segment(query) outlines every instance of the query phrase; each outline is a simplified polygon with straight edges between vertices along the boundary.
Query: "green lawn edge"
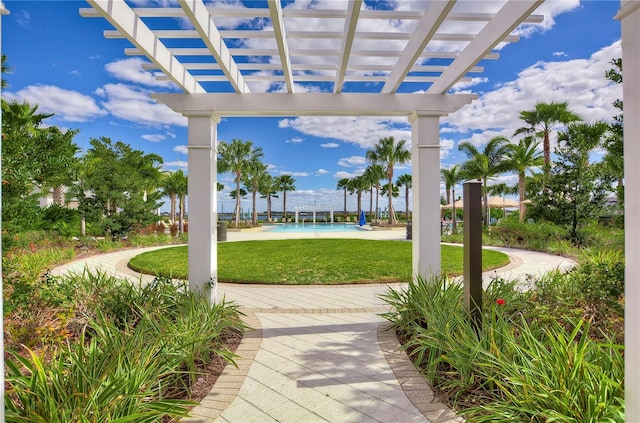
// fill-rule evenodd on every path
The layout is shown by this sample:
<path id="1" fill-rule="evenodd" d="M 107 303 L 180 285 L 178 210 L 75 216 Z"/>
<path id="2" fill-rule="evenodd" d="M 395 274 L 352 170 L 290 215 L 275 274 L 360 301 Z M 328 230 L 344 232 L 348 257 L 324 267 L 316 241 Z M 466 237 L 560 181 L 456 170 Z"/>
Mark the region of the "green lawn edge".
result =
<path id="1" fill-rule="evenodd" d="M 289 240 L 247 241 L 218 244 L 218 281 L 229 283 L 274 284 L 283 285 L 327 285 L 408 282 L 412 276 L 411 243 L 400 241 L 345 239 L 296 239 Z M 187 246 L 177 246 L 146 252 L 132 258 L 128 264 L 130 268 L 141 273 L 187 280 L 188 267 Z M 463 273 L 463 248 L 458 246 L 442 245 L 441 271 L 443 275 L 457 276 Z M 488 271 L 507 265 L 510 261 L 506 254 L 490 250 L 483 250 L 483 270 Z"/>

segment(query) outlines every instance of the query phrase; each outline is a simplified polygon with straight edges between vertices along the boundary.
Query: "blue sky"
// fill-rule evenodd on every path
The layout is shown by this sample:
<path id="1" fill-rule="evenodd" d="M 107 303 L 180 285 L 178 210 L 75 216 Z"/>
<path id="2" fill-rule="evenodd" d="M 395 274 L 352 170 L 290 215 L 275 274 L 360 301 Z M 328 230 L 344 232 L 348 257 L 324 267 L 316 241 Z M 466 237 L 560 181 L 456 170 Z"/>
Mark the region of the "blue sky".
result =
<path id="1" fill-rule="evenodd" d="M 141 70 L 142 58 L 125 56 L 124 49 L 131 47 L 129 41 L 104 39 L 103 30 L 114 29 L 102 18 L 82 18 L 77 10 L 89 4 L 73 1 L 5 1 L 11 14 L 2 18 L 2 53 L 7 55 L 12 74 L 4 75 L 9 84 L 2 97 L 39 104 L 39 111 L 56 113 L 47 123 L 63 128 L 80 129 L 75 141 L 82 150 L 89 148 L 89 139 L 103 136 L 129 143 L 135 148 L 162 156 L 167 170 L 186 169 L 186 119 L 151 100 L 149 94 L 155 92 L 177 92 L 171 83 L 157 81 L 151 72 Z M 612 84 L 603 77 L 611 59 L 620 56 L 620 24 L 612 19 L 619 7 L 619 1 L 587 1 L 562 0 L 545 2 L 536 13 L 546 15 L 543 24 L 520 27 L 521 40 L 501 48 L 499 60 L 482 60 L 485 72 L 473 75 L 473 81 L 453 87 L 455 91 L 478 93 L 480 99 L 441 120 L 441 166 L 447 168 L 466 159 L 456 150 L 459 142 L 470 141 L 479 146 L 498 134 L 513 140 L 513 131 L 521 126 L 517 113 L 534 108 L 535 102 L 568 101 L 571 109 L 588 121 L 609 120 L 616 112 L 610 103 L 622 96 L 621 87 Z M 411 142 L 410 126 L 405 119 L 307 117 L 223 119 L 218 127 L 218 140 L 229 141 L 235 138 L 252 141 L 264 149 L 264 159 L 274 176 L 289 172 L 296 181 L 296 192 L 287 194 L 287 208 L 316 204 L 342 209 L 342 193 L 335 190 L 338 178 L 356 176 L 366 168 L 365 152 L 381 138 L 390 135 Z M 219 180 L 227 187 L 219 196 L 218 207 L 231 212 L 234 203 L 227 193 L 233 188 L 232 175 L 219 175 Z M 515 184 L 515 175 L 505 175 L 494 181 Z M 404 198 L 402 194 L 395 202 L 397 210 L 404 210 Z M 396 169 L 395 176 L 410 172 L 410 165 Z M 281 200 L 275 199 L 274 209 L 281 210 Z M 348 200 L 350 209 L 356 209 L 353 197 Z M 258 210 L 265 210 L 264 203 L 258 203 Z M 242 204 L 249 208 L 248 197 Z"/>

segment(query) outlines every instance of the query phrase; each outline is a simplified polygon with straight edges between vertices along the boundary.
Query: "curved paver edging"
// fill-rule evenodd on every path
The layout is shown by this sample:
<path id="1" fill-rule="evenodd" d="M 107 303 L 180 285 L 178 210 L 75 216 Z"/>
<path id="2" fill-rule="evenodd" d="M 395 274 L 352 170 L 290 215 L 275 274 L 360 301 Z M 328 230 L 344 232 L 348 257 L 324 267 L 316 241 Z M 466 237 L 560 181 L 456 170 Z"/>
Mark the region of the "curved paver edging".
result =
<path id="1" fill-rule="evenodd" d="M 209 393 L 201 400 L 199 404 L 190 411 L 190 417 L 181 419 L 180 422 L 191 423 L 201 423 L 212 422 L 222 414 L 234 400 L 238 394 L 262 342 L 262 326 L 256 315 L 250 311 L 241 309 L 243 315 L 242 320 L 250 329 L 245 330 L 242 340 L 235 353 L 238 357 L 235 366 L 231 363 L 226 366 Z"/>
<path id="2" fill-rule="evenodd" d="M 466 421 L 461 416 L 457 416 L 454 411 L 437 399 L 431 387 L 426 380 L 415 367 L 405 352 L 401 349 L 395 333 L 388 322 L 383 321 L 378 326 L 378 343 L 385 356 L 385 357 L 402 388 L 406 396 L 419 411 L 432 423 L 457 423 Z"/>

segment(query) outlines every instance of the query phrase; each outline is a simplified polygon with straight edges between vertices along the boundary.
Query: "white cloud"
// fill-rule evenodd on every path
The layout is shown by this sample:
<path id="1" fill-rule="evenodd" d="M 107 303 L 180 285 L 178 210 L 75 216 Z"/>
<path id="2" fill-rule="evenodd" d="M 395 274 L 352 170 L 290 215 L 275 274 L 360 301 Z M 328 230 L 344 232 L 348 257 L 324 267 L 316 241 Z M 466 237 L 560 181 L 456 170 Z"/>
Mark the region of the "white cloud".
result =
<path id="1" fill-rule="evenodd" d="M 569 109 L 587 121 L 603 120 L 608 121 L 618 112 L 611 104 L 617 99 L 622 98 L 622 88 L 620 84 L 615 84 L 605 78 L 604 73 L 611 68 L 610 60 L 621 55 L 620 42 L 618 41 L 597 51 L 588 58 L 561 61 L 539 62 L 521 71 L 515 80 L 504 83 L 448 117 L 443 118 L 441 122 L 455 128 L 460 132 L 480 131 L 483 133 L 471 135 L 467 140 L 477 145 L 482 145 L 495 136 L 504 136 L 512 140 L 515 130 L 523 126 L 523 122 L 519 118 L 519 111 L 532 110 L 537 102 L 568 102 Z"/>
<path id="2" fill-rule="evenodd" d="M 100 108 L 92 97 L 88 96 L 76 91 L 68 90 L 56 86 L 46 85 L 30 85 L 14 93 L 5 92 L 6 99 L 21 101 L 26 101 L 33 105 L 38 105 L 38 111 L 46 113 L 54 113 L 57 118 L 70 122 L 82 122 L 106 115 L 106 111 Z"/>
<path id="3" fill-rule="evenodd" d="M 173 151 L 182 154 L 187 155 L 188 153 L 188 149 L 186 145 L 178 145 L 173 148 Z"/>
<path id="4" fill-rule="evenodd" d="M 350 157 L 342 158 L 338 161 L 338 165 L 345 167 L 355 167 L 362 166 L 368 163 L 366 157 L 362 156 L 352 156 Z"/>
<path id="5" fill-rule="evenodd" d="M 12 11 L 11 15 L 15 20 L 18 25 L 28 30 L 31 26 L 31 17 L 30 13 L 24 10 L 18 10 L 16 11 Z"/>
<path id="6" fill-rule="evenodd" d="M 293 144 L 301 143 L 305 140 L 304 139 L 300 137 L 294 137 L 294 138 L 287 140 L 286 139 L 286 143 L 295 143 Z"/>
<path id="7" fill-rule="evenodd" d="M 563 51 L 556 51 L 558 52 L 553 52 L 552 55 L 556 57 L 565 57 L 568 55 Z"/>
<path id="8" fill-rule="evenodd" d="M 341 179 L 346 178 L 350 179 L 354 177 L 362 175 L 364 169 L 361 169 L 361 171 L 352 172 L 340 171 L 334 173 L 333 177 L 336 179 Z"/>
<path id="9" fill-rule="evenodd" d="M 560 1 L 546 1 L 532 13 L 536 15 L 543 15 L 544 19 L 542 23 L 536 24 L 521 24 L 514 32 L 524 37 L 528 37 L 535 33 L 544 32 L 552 28 L 555 24 L 555 17 L 563 13 L 569 12 L 580 7 L 580 0 L 564 0 Z"/>
<path id="10" fill-rule="evenodd" d="M 322 147 L 325 148 L 338 148 L 339 146 L 339 144 L 335 143 L 324 143 L 319 145 Z"/>
<path id="11" fill-rule="evenodd" d="M 104 108 L 110 112 L 113 116 L 126 120 L 142 124 L 154 126 L 174 125 L 187 126 L 187 118 L 173 111 L 163 104 L 157 102 L 149 97 L 151 92 L 142 88 L 124 84 L 106 84 L 105 86 L 96 90 L 96 94 L 106 98 L 102 104 Z"/>
<path id="12" fill-rule="evenodd" d="M 161 75 L 163 73 L 155 73 L 148 71 L 142 69 L 142 64 L 149 62 L 137 57 L 124 59 L 108 63 L 105 66 L 106 71 L 114 77 L 118 79 L 152 87 L 170 87 L 174 86 L 173 82 L 167 81 L 159 81 L 154 77 L 157 75 Z"/>
<path id="13" fill-rule="evenodd" d="M 71 71 L 70 70 L 70 74 L 73 74 L 71 75 L 77 76 L 81 75 L 81 72 L 79 70 L 75 69 Z"/>
<path id="14" fill-rule="evenodd" d="M 188 162 L 186 161 L 170 161 L 168 162 L 164 162 L 163 165 L 163 170 L 173 170 L 177 168 L 185 170 L 189 169 L 188 168 Z"/>
<path id="15" fill-rule="evenodd" d="M 281 171 L 280 174 L 283 175 L 289 175 L 297 177 L 307 177 L 310 175 L 309 172 L 303 172 L 285 171 Z"/>
<path id="16" fill-rule="evenodd" d="M 479 84 L 488 82 L 488 78 L 486 77 L 475 77 L 468 81 L 461 81 L 457 83 L 452 87 L 452 91 L 459 93 L 462 91 Z"/>
<path id="17" fill-rule="evenodd" d="M 166 139 L 166 136 L 161 134 L 146 134 L 141 136 L 141 138 L 147 141 L 152 142 L 160 142 Z"/>
<path id="18" fill-rule="evenodd" d="M 329 172 L 328 170 L 321 168 L 317 170 L 316 173 L 317 176 L 328 174 Z"/>
<path id="19" fill-rule="evenodd" d="M 307 116 L 290 119 L 279 120 L 279 128 L 291 128 L 308 135 L 318 137 L 335 139 L 351 143 L 364 148 L 371 148 L 382 138 L 392 136 L 397 140 L 403 139 L 410 140 L 411 132 L 407 118 L 390 118 L 384 119 L 373 117 L 352 117 L 344 116 L 338 117 Z"/>

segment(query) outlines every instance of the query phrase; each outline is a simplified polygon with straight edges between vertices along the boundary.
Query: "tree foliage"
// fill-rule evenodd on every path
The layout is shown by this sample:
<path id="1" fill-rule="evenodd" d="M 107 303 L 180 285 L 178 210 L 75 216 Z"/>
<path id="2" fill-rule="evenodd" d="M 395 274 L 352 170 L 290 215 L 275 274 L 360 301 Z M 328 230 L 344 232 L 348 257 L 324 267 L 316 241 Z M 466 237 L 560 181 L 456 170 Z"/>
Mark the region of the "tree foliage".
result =
<path id="1" fill-rule="evenodd" d="M 160 166 L 163 162 L 161 157 L 155 154 L 146 154 L 121 141 L 113 142 L 107 137 L 90 140 L 91 147 L 84 157 L 78 175 L 78 181 L 75 187 L 75 192 L 80 202 L 80 211 L 106 233 L 114 237 L 124 235 L 138 226 L 144 226 L 157 220 L 155 212 L 162 204 L 160 200 L 163 193 L 154 189 L 161 185 Z"/>
<path id="2" fill-rule="evenodd" d="M 596 163 L 590 162 L 590 155 L 597 147 L 601 146 L 609 126 L 603 122 L 590 123 L 571 124 L 566 131 L 559 134 L 559 143 L 556 149 L 557 161 L 552 169 L 548 179 L 547 188 L 541 191 L 533 203 L 537 215 L 551 222 L 569 227 L 570 235 L 575 242 L 579 242 L 579 228 L 597 217 L 602 209 L 608 187 L 605 181 L 601 177 L 601 167 Z"/>

